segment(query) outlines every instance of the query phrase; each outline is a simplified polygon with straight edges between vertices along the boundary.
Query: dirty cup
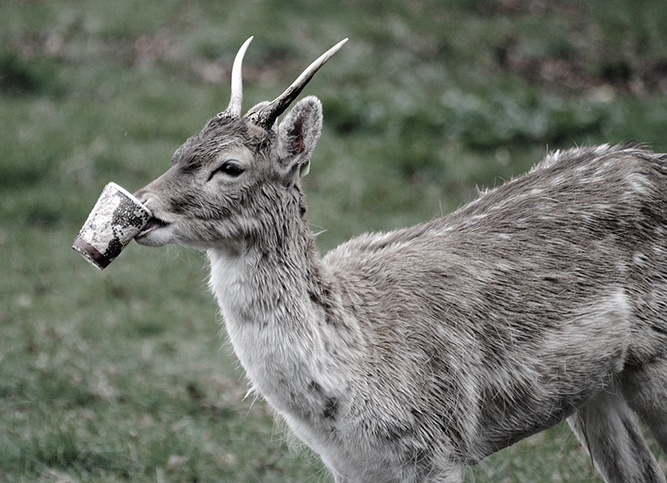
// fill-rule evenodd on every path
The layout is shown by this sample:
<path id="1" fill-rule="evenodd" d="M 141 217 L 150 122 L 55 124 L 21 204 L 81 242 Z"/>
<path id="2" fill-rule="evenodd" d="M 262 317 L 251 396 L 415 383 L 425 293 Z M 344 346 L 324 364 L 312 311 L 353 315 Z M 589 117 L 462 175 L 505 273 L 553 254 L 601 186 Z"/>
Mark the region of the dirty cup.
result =
<path id="1" fill-rule="evenodd" d="M 136 198 L 123 188 L 113 182 L 106 185 L 103 191 L 74 242 L 73 249 L 77 251 L 89 262 L 101 270 L 109 265 L 141 230 L 152 216 L 151 212 Z"/>

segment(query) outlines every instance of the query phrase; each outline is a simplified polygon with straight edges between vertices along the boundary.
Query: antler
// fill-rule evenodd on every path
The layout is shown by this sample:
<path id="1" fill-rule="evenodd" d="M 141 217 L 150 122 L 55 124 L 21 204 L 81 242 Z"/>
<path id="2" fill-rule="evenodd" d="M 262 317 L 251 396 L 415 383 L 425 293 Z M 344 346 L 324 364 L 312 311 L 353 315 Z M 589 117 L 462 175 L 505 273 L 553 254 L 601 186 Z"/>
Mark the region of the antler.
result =
<path id="1" fill-rule="evenodd" d="M 232 69 L 231 90 L 230 102 L 226 110 L 217 115 L 221 117 L 240 118 L 242 109 L 242 100 L 243 96 L 242 85 L 242 64 L 245 53 L 250 43 L 255 38 L 251 35 L 244 43 L 239 50 L 235 58 Z"/>
<path id="2" fill-rule="evenodd" d="M 275 121 L 287 108 L 301 92 L 314 75 L 349 39 L 345 38 L 322 55 L 309 66 L 303 72 L 294 82 L 291 86 L 286 89 L 279 97 L 269 103 L 262 106 L 258 111 L 247 114 L 254 123 L 268 130 L 271 129 Z"/>

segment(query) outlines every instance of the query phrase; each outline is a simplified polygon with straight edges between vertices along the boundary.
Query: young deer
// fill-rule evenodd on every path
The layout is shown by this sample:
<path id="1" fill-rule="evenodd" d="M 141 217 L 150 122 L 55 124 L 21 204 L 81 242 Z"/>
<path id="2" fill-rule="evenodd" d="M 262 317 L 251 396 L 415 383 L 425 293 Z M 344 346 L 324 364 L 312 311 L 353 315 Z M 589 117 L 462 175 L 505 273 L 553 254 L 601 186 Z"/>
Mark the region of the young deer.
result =
<path id="1" fill-rule="evenodd" d="M 276 100 L 258 104 L 242 117 L 241 62 L 250 39 L 241 48 L 233 65 L 231 104 L 175 152 L 169 170 L 136 194 L 152 211 L 155 217 L 136 239 L 145 246 L 175 243 L 206 251 L 211 266 L 210 285 L 221 308 L 232 345 L 253 386 L 284 419 L 297 436 L 319 454 L 339 482 L 461 482 L 466 465 L 567 419 L 606 482 L 665 482 L 665 477 L 644 440 L 633 411 L 648 425 L 663 450 L 667 451 L 667 157 L 633 145 L 582 148 L 550 154 L 527 174 L 487 192 L 450 215 L 413 227 L 355 238 L 321 258 L 306 220 L 300 174 L 307 168 L 322 126 L 322 106 L 316 97 L 301 99 L 277 126 L 276 121 L 319 68 L 344 44 L 344 40 L 318 59 Z"/>

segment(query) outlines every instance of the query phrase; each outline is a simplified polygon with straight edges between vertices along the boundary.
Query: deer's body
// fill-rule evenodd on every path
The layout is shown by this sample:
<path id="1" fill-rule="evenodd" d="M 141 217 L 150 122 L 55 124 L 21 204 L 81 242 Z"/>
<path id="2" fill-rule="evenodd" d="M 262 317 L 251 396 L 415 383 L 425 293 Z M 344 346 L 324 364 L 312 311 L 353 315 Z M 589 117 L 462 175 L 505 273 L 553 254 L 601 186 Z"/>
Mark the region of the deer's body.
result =
<path id="1" fill-rule="evenodd" d="M 652 430 L 663 450 L 667 450 L 667 157 L 633 146 L 583 148 L 550 155 L 529 173 L 487 193 L 452 214 L 415 227 L 353 239 L 321 258 L 305 218 L 299 171 L 308 162 L 321 128 L 321 106 L 315 98 L 301 100 L 275 131 L 272 119 L 257 127 L 264 103 L 242 118 L 225 112 L 176 152 L 171 170 L 139 192 L 157 219 L 137 240 L 148 245 L 179 243 L 207 250 L 211 268 L 210 285 L 222 310 L 231 342 L 255 390 L 285 419 L 296 435 L 319 453 L 339 482 L 459 482 L 467 465 L 569 417 L 571 425 L 607 482 L 665 482 L 664 476 L 644 442 L 631 409 L 637 412 Z"/>

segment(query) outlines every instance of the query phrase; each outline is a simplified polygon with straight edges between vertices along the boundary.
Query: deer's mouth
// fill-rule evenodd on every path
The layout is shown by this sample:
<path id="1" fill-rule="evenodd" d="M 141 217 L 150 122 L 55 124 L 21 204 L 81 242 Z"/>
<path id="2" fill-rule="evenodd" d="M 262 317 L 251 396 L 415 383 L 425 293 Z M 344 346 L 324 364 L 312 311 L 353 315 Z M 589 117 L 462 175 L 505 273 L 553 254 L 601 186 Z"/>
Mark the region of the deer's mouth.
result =
<path id="1" fill-rule="evenodd" d="M 170 224 L 158 218 L 152 217 L 135 237 L 137 239 L 145 237 L 150 233 L 160 228 L 166 227 Z"/>

